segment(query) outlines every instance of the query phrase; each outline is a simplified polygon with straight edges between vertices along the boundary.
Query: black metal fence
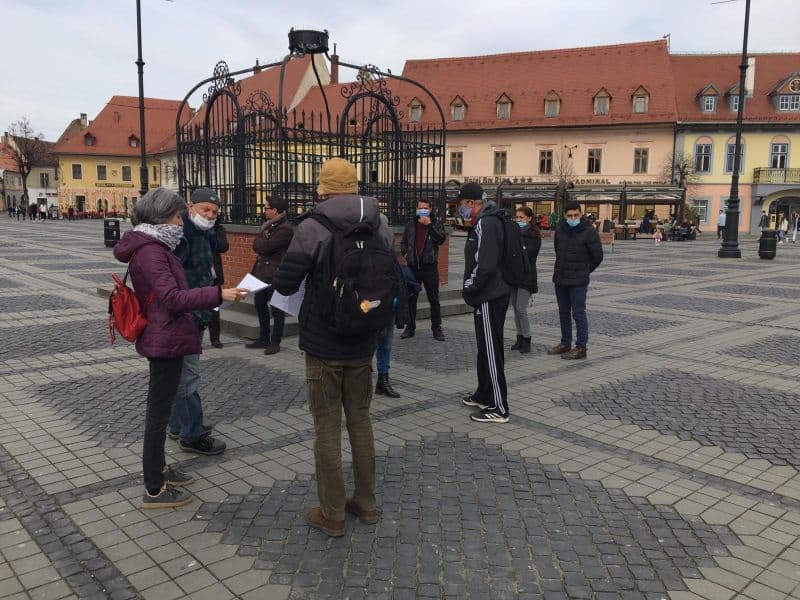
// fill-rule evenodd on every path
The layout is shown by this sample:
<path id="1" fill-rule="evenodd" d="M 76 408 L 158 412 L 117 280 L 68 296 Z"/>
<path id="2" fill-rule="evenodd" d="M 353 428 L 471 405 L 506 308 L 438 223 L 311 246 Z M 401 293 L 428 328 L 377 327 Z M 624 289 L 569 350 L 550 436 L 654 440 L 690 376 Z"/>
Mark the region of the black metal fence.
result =
<path id="1" fill-rule="evenodd" d="M 218 63 L 213 76 L 197 85 L 187 96 L 180 111 L 187 111 L 192 94 L 202 86 L 210 83 L 200 108 L 188 121 L 179 114 L 176 139 L 180 190 L 187 197 L 195 187 L 206 186 L 217 190 L 222 201 L 221 216 L 227 222 L 256 225 L 262 221 L 262 206 L 266 200 L 278 196 L 288 199 L 290 217 L 296 217 L 315 205 L 319 170 L 326 159 L 339 156 L 350 160 L 358 169 L 360 193 L 377 197 L 391 224 L 401 224 L 413 216 L 417 199 L 426 198 L 442 213 L 445 205 L 444 174 L 445 130 L 443 114 L 435 98 L 420 84 L 370 67 L 360 67 L 339 61 L 338 68 L 352 68 L 357 74 L 356 81 L 335 87 L 345 105 L 338 114 L 331 115 L 327 95 L 333 86 L 323 86 L 312 60 L 324 107 L 309 111 L 285 110 L 280 88 L 276 102 L 266 90 L 255 90 L 242 99 L 241 83 L 233 76 L 269 68 L 285 69 L 289 61 L 303 56 L 294 51 L 280 63 L 230 73 L 225 63 Z M 390 85 L 395 83 L 425 97 L 438 112 L 434 121 L 423 125 L 409 123 L 400 109 L 401 97 L 393 94 Z"/>

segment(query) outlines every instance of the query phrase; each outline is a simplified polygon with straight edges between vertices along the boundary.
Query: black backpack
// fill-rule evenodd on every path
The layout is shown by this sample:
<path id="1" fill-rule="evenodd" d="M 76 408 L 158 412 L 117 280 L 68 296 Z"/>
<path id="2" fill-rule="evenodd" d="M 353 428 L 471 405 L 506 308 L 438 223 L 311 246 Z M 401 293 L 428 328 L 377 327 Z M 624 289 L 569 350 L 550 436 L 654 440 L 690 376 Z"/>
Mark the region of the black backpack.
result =
<path id="1" fill-rule="evenodd" d="M 503 225 L 503 255 L 501 265 L 501 273 L 505 282 L 515 288 L 520 288 L 525 284 L 532 272 L 532 267 L 529 260 L 519 226 L 510 217 L 505 211 L 500 210 L 497 214 Z"/>
<path id="2" fill-rule="evenodd" d="M 342 229 L 336 227 L 326 216 L 315 212 L 310 216 L 327 228 L 332 234 L 328 260 L 312 278 L 313 293 L 317 296 L 314 303 L 320 308 L 323 319 L 329 323 L 334 333 L 345 336 L 356 336 L 379 331 L 392 324 L 393 316 L 393 305 L 399 293 L 399 282 L 393 253 L 378 236 L 377 229 L 368 223 L 361 222 Z"/>

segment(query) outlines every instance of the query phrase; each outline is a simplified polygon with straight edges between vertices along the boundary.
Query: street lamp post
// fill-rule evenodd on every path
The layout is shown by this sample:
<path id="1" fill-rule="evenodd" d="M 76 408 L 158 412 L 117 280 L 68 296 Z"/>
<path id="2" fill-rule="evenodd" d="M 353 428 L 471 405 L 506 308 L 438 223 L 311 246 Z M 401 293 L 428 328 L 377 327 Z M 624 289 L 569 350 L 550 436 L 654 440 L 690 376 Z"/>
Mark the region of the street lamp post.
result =
<path id="1" fill-rule="evenodd" d="M 136 63 L 138 70 L 139 102 L 141 163 L 140 168 L 140 197 L 144 195 L 148 189 L 148 172 L 146 154 L 145 115 L 144 89 L 143 86 L 143 68 L 145 63 L 142 58 L 142 41 L 141 18 L 141 0 L 136 0 L 137 22 L 137 31 L 138 57 Z"/>
<path id="2" fill-rule="evenodd" d="M 738 242 L 738 230 L 740 210 L 739 187 L 739 174 L 741 159 L 743 119 L 745 98 L 745 86 L 748 64 L 747 45 L 748 41 L 750 6 L 750 0 L 745 0 L 745 12 L 743 42 L 743 48 L 739 67 L 740 71 L 735 143 L 735 151 L 730 194 L 726 214 L 725 237 L 718 252 L 719 258 L 741 258 L 741 252 Z"/>

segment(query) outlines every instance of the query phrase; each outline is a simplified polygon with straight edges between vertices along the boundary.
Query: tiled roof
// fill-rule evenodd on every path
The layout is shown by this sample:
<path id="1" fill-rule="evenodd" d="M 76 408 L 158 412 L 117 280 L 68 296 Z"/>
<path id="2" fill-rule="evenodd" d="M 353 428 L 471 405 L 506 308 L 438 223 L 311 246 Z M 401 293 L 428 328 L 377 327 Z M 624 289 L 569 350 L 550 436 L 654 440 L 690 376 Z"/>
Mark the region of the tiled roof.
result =
<path id="1" fill-rule="evenodd" d="M 131 135 L 139 139 L 139 119 L 138 98 L 126 96 L 114 96 L 101 111 L 88 127 L 75 133 L 69 137 L 58 142 L 54 150 L 55 154 L 101 155 L 110 156 L 139 156 L 140 147 L 131 147 L 130 142 Z M 145 98 L 145 117 L 148 154 L 152 154 L 153 148 L 175 131 L 175 122 L 180 101 L 160 99 Z M 86 135 L 91 135 L 94 139 L 93 145 L 86 145 Z M 186 120 L 191 116 L 191 111 L 186 111 Z"/>
<path id="2" fill-rule="evenodd" d="M 682 122 L 736 122 L 736 112 L 730 111 L 727 97 L 719 97 L 716 113 L 703 113 L 697 95 L 698 91 L 710 84 L 725 93 L 738 90 L 740 54 L 702 55 L 675 55 L 670 57 L 675 81 L 678 115 L 678 120 Z M 755 59 L 755 82 L 753 96 L 746 99 L 744 117 L 746 122 L 800 122 L 800 113 L 776 111 L 772 98 L 768 96 L 775 86 L 800 69 L 800 53 L 781 53 L 776 54 L 752 54 Z"/>
<path id="3" fill-rule="evenodd" d="M 60 144 L 82 130 L 82 118 L 77 118 L 72 120 L 59 137 L 55 144 Z"/>
<path id="4" fill-rule="evenodd" d="M 16 173 L 18 170 L 16 163 L 12 158 L 12 151 L 10 147 L 5 144 L 0 143 L 0 171 L 8 171 Z"/>
<path id="5" fill-rule="evenodd" d="M 570 49 L 513 53 L 484 56 L 406 61 L 403 75 L 426 85 L 438 99 L 445 113 L 448 130 L 595 125 L 605 124 L 670 122 L 675 120 L 676 113 L 674 89 L 666 40 L 648 42 Z M 594 115 L 593 97 L 603 87 L 611 95 L 609 115 Z M 648 113 L 633 113 L 632 96 L 640 86 L 650 93 Z M 545 117 L 544 99 L 552 90 L 562 99 L 558 117 Z M 497 119 L 496 100 L 504 92 L 513 103 L 510 119 Z M 450 103 L 459 95 L 468 105 L 464 120 L 452 121 Z M 427 107 L 422 121 L 431 120 L 433 111 Z"/>
<path id="6" fill-rule="evenodd" d="M 251 94 L 257 91 L 264 91 L 276 106 L 278 102 L 280 73 L 281 69 L 280 64 L 241 79 L 237 81 L 241 89 L 238 98 L 241 107 L 245 111 L 247 101 Z M 284 105 L 287 110 L 291 108 L 300 100 L 296 97 L 301 86 L 302 81 L 311 64 L 311 54 L 303 57 L 293 59 L 287 64 L 284 77 Z M 206 114 L 206 104 L 203 103 L 191 120 L 193 127 L 196 123 L 201 126 Z M 324 73 L 320 72 L 320 77 L 324 77 Z"/>

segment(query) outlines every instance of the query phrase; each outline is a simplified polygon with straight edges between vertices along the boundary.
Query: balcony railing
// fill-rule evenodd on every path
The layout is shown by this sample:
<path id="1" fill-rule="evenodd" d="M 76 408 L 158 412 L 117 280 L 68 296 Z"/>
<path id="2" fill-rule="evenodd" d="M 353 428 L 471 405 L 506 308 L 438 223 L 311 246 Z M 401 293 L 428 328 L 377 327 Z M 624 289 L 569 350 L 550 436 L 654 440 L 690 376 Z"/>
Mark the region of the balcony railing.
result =
<path id="1" fill-rule="evenodd" d="M 773 168 L 754 168 L 753 184 L 780 184 L 785 183 L 800 184 L 800 168 L 789 168 L 785 169 Z"/>

